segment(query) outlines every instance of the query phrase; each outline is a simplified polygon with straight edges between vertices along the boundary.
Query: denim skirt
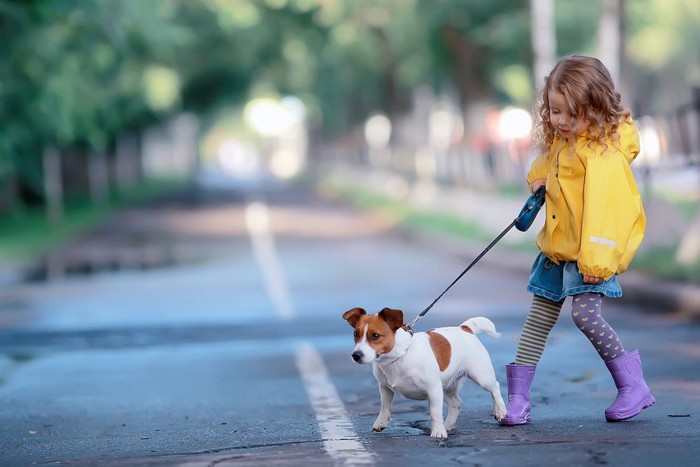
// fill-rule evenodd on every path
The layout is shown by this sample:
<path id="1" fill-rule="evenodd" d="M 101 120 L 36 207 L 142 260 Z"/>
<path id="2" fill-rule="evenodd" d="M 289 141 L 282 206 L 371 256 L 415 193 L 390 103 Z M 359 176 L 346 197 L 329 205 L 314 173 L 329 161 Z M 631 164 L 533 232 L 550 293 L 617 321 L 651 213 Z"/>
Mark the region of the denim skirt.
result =
<path id="1" fill-rule="evenodd" d="M 536 295 L 558 302 L 563 301 L 566 297 L 590 292 L 599 293 L 607 297 L 616 298 L 622 296 L 622 289 L 615 276 L 608 280 L 597 284 L 587 284 L 583 282 L 583 276 L 578 270 L 577 262 L 562 262 L 558 265 L 547 258 L 544 254 L 540 253 L 535 260 L 531 270 L 527 290 Z"/>

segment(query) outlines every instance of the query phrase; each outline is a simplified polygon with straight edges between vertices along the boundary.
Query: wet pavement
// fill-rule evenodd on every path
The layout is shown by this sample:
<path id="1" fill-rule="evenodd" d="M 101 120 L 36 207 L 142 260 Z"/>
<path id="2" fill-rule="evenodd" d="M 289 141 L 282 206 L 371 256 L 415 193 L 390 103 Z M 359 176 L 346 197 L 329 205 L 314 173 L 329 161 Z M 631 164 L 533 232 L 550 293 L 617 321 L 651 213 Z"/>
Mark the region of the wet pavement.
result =
<path id="1" fill-rule="evenodd" d="M 403 309 L 410 320 L 433 300 L 465 266 L 469 248 L 421 239 L 396 229 L 390 219 L 356 211 L 293 186 L 277 186 L 270 190 L 235 190 L 230 193 L 193 198 L 188 196 L 124 212 L 101 230 L 87 235 L 54 256 L 54 274 L 84 251 L 97 251 L 104 258 L 169 258 L 148 266 L 95 267 L 91 274 L 55 274 L 50 282 L 36 281 L 5 286 L 0 295 L 0 465 L 426 465 L 603 465 L 694 465 L 700 451 L 700 370 L 700 324 L 689 315 L 606 302 L 606 316 L 629 348 L 640 348 L 648 381 L 658 402 L 634 420 L 615 424 L 604 422 L 603 411 L 616 395 L 609 373 L 564 311 L 551 337 L 533 385 L 533 424 L 521 428 L 499 427 L 491 416 L 489 395 L 468 381 L 461 392 L 464 403 L 456 429 L 445 442 L 429 438 L 427 402 L 395 399 L 392 423 L 383 433 L 370 432 L 380 401 L 371 368 L 351 361 L 352 334 L 340 314 L 357 305 L 374 312 L 386 306 Z M 480 335 L 492 359 L 506 397 L 504 365 L 512 360 L 529 301 L 523 272 L 496 260 L 505 253 L 496 246 L 492 260 L 477 265 L 420 321 L 417 331 L 459 323 L 472 316 L 488 316 L 502 333 L 500 340 Z"/>

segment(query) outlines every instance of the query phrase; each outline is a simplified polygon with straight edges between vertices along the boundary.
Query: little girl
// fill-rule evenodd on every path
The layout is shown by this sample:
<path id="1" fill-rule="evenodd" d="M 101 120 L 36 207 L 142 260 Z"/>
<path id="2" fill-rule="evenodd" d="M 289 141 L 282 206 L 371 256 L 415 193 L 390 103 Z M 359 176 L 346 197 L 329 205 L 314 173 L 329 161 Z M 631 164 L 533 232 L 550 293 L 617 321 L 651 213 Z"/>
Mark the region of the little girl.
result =
<path id="1" fill-rule="evenodd" d="M 556 322 L 565 299 L 571 296 L 571 314 L 576 325 L 589 340 L 609 369 L 618 391 L 615 401 L 605 412 L 606 421 L 621 421 L 635 416 L 656 402 L 643 378 L 639 352 L 626 350 L 615 330 L 603 319 L 601 305 L 604 297 L 620 297 L 622 292 L 616 276 L 626 270 L 642 241 L 646 224 L 642 203 L 629 165 L 639 152 L 638 135 L 629 111 L 621 106 L 621 100 L 608 71 L 598 59 L 581 56 L 568 56 L 559 61 L 545 81 L 539 113 L 538 136 L 541 152 L 528 171 L 528 183 L 531 191 L 546 185 L 546 222 L 537 239 L 540 252 L 533 265 L 527 290 L 535 295 L 518 344 L 515 362 L 506 366 L 509 398 L 506 417 L 499 423 L 508 426 L 525 424 L 531 421 L 530 386 L 550 331 Z"/>

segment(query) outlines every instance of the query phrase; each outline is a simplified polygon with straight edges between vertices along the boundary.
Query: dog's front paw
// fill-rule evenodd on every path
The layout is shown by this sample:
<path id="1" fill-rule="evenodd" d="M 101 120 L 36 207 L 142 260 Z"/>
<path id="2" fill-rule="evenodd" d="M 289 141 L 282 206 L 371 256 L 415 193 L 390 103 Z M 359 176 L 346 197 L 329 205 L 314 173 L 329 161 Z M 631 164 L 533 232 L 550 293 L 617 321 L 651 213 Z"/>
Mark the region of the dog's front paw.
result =
<path id="1" fill-rule="evenodd" d="M 440 427 L 433 426 L 432 428 L 431 435 L 429 436 L 436 438 L 447 438 L 447 432 L 444 426 L 438 426 Z"/>

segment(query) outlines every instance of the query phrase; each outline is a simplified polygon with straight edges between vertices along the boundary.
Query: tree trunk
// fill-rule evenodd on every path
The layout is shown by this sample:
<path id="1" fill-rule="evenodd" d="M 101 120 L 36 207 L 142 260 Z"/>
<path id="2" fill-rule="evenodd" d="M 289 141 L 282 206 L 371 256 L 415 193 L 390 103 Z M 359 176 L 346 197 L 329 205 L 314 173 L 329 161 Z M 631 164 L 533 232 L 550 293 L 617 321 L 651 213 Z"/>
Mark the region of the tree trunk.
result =
<path id="1" fill-rule="evenodd" d="M 544 78 L 550 73 L 555 64 L 556 58 L 556 34 L 554 14 L 554 4 L 553 0 L 530 0 L 531 20 L 531 36 L 533 55 L 533 68 L 534 78 L 533 82 L 536 89 L 542 88 Z"/>
<path id="2" fill-rule="evenodd" d="M 598 56 L 608 69 L 616 86 L 621 86 L 620 77 L 622 49 L 622 22 L 623 0 L 603 0 L 603 10 L 600 18 L 598 32 Z"/>
<path id="3" fill-rule="evenodd" d="M 700 210 L 698 210 L 693 221 L 682 238 L 678 249 L 676 253 L 676 261 L 680 264 L 685 265 L 689 265 L 694 263 L 700 261 Z"/>
<path id="4" fill-rule="evenodd" d="M 59 152 L 53 148 L 46 148 L 43 154 L 44 182 L 44 189 L 46 200 L 47 217 L 49 222 L 52 226 L 60 225 L 64 219 L 63 192 L 61 166 L 61 157 Z"/>
<path id="5" fill-rule="evenodd" d="M 487 52 L 479 45 L 474 43 L 463 37 L 461 33 L 449 24 L 442 27 L 441 34 L 451 58 L 453 69 L 454 80 L 460 97 L 460 105 L 462 109 L 468 108 L 472 103 L 481 101 L 490 95 L 491 88 L 487 73 L 487 65 L 488 59 Z"/>
<path id="6" fill-rule="evenodd" d="M 10 166 L 5 175 L 4 182 L 4 191 L 3 195 L 4 199 L 4 203 L 1 207 L 4 212 L 8 212 L 12 215 L 20 213 L 23 207 L 22 200 L 20 196 L 17 175 L 14 167 L 10 161 Z"/>
<path id="7" fill-rule="evenodd" d="M 107 160 L 105 152 L 99 151 L 91 151 L 88 156 L 89 176 L 90 193 L 93 206 L 100 208 L 109 204 L 109 177 Z"/>
<path id="8" fill-rule="evenodd" d="M 116 159 L 116 181 L 119 193 L 124 194 L 139 181 L 139 171 L 138 144 L 137 140 L 133 135 L 127 134 L 123 134 L 117 138 L 115 155 Z"/>

